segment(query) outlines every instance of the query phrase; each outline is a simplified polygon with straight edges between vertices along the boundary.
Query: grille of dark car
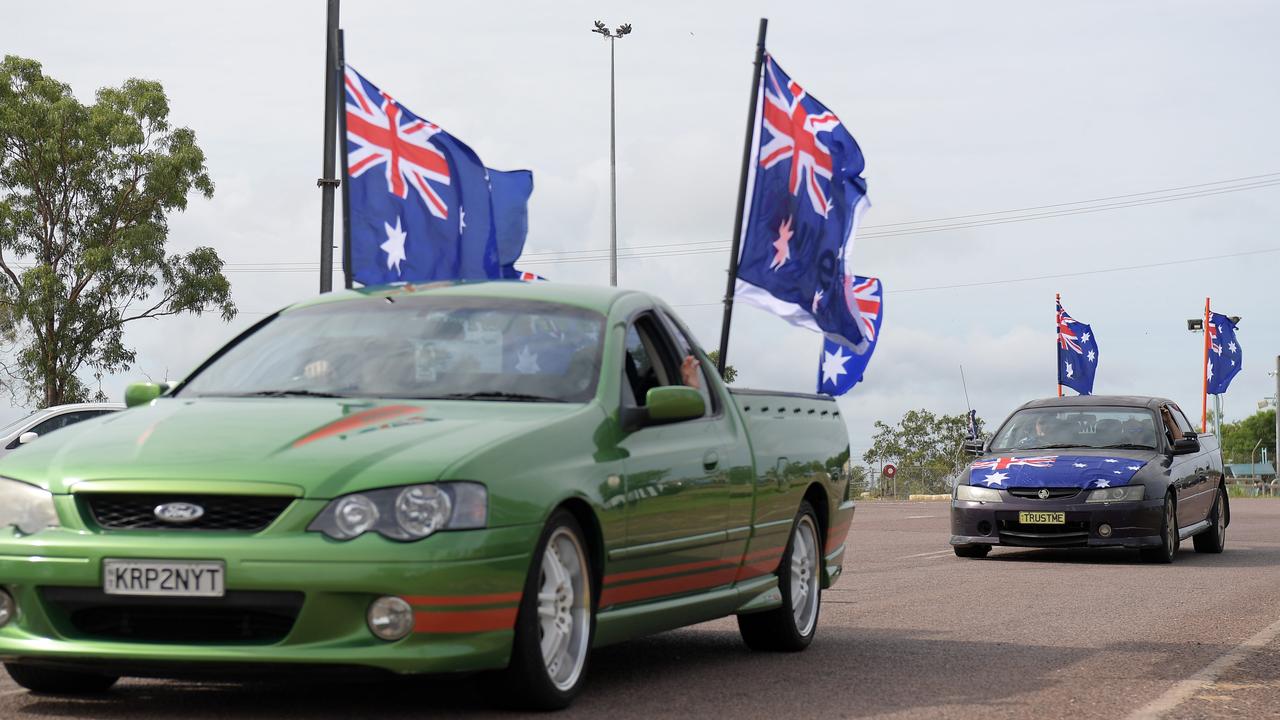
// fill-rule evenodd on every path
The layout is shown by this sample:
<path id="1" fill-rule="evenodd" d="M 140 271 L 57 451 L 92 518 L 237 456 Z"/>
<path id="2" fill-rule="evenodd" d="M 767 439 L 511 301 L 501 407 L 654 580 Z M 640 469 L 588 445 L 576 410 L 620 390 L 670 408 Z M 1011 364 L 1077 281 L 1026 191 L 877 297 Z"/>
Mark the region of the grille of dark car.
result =
<path id="1" fill-rule="evenodd" d="M 304 601 L 303 593 L 242 591 L 228 592 L 222 598 L 173 598 L 114 596 L 93 588 L 44 587 L 40 590 L 42 599 L 57 621 L 75 634 L 86 638 L 159 643 L 208 643 L 271 644 L 284 639 L 291 630 Z"/>
<path id="2" fill-rule="evenodd" d="M 1064 524 L 1024 524 L 1018 521 L 1017 513 L 997 514 L 998 533 L 1002 544 L 1032 547 L 1057 547 L 1084 546 L 1088 543 L 1090 528 L 1088 520 L 1072 520 L 1068 518 Z"/>
<path id="3" fill-rule="evenodd" d="M 1040 499 L 1061 499 L 1071 497 L 1076 495 L 1081 491 L 1077 488 L 1035 488 L 1020 487 L 1007 489 L 1010 494 L 1020 498 Z M 1041 490 L 1047 491 L 1047 495 L 1042 498 L 1039 494 Z"/>
<path id="4" fill-rule="evenodd" d="M 101 528 L 107 530 L 192 530 L 259 531 L 271 524 L 294 500 L 286 497 L 233 496 L 225 495 L 110 494 L 96 494 L 84 495 L 82 500 L 94 522 Z M 203 515 L 195 521 L 180 524 L 162 521 L 156 515 L 156 507 L 175 502 L 192 503 L 203 509 Z"/>

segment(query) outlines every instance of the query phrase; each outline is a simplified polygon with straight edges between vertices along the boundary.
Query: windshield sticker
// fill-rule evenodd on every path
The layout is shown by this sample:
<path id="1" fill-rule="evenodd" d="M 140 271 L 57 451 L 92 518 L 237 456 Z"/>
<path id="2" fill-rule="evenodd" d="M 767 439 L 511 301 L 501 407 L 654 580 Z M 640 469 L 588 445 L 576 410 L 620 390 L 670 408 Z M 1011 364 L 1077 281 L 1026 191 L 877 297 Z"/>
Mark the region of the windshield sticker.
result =
<path id="1" fill-rule="evenodd" d="M 403 405 L 389 405 L 371 408 L 328 423 L 306 434 L 290 443 L 290 447 L 297 448 L 322 439 L 349 434 L 365 429 L 379 429 L 384 424 L 390 426 L 389 421 L 397 420 L 396 426 L 425 422 L 428 419 L 422 416 L 416 422 L 408 422 L 405 416 L 423 411 L 421 406 Z"/>

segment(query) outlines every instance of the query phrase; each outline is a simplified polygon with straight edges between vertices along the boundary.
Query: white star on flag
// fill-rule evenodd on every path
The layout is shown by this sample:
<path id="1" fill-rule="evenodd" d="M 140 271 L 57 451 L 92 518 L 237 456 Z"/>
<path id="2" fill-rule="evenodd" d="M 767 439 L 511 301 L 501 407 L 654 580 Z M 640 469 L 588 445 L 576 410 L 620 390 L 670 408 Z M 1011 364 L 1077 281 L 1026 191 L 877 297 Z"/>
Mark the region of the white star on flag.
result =
<path id="1" fill-rule="evenodd" d="M 1213 363 L 1208 363 L 1206 367 L 1206 373 L 1207 371 L 1206 379 L 1210 381 L 1213 377 Z"/>
<path id="2" fill-rule="evenodd" d="M 1234 341 L 1229 343 L 1228 348 L 1233 354 L 1237 352 L 1237 348 L 1238 349 Z"/>
<path id="3" fill-rule="evenodd" d="M 1000 485 L 1004 479 L 1008 478 L 1007 473 L 998 472 L 994 472 L 989 474 L 985 475 L 983 482 L 985 482 L 989 487 L 993 485 Z"/>
<path id="4" fill-rule="evenodd" d="M 466 226 L 465 217 L 465 209 L 460 206 L 460 212 L 459 229 L 460 231 L 465 230 Z"/>
<path id="5" fill-rule="evenodd" d="M 387 240 L 379 246 L 387 255 L 387 268 L 396 270 L 397 274 L 401 274 L 400 263 L 406 259 L 405 248 L 404 248 L 407 235 L 402 229 L 400 217 L 396 216 L 397 222 L 394 228 L 388 223 L 384 222 L 385 229 L 387 234 Z"/>
<path id="6" fill-rule="evenodd" d="M 1141 469 L 1141 466 L 1128 466 L 1127 469 L 1131 471 L 1135 471 L 1135 472 Z"/>
<path id="7" fill-rule="evenodd" d="M 1118 471 L 1113 471 L 1113 473 L 1118 475 L 1122 475 L 1123 473 L 1122 471 L 1116 470 Z"/>
<path id="8" fill-rule="evenodd" d="M 1078 463 L 1073 463 L 1073 466 L 1077 468 L 1083 468 L 1087 467 L 1087 463 L 1083 463 L 1077 462 Z"/>
<path id="9" fill-rule="evenodd" d="M 1069 362 L 1064 362 L 1065 367 L 1066 377 L 1069 379 L 1073 378 L 1073 368 Z"/>
<path id="10" fill-rule="evenodd" d="M 523 374 L 532 374 L 540 371 L 537 361 L 537 354 L 531 352 L 527 345 L 517 353 L 517 361 L 515 367 L 516 371 Z"/>
<path id="11" fill-rule="evenodd" d="M 848 360 L 852 358 L 852 355 L 844 355 L 842 346 L 837 346 L 835 353 L 829 353 L 824 350 L 822 368 L 824 383 L 830 383 L 837 386 L 841 375 L 849 373 L 845 367 Z"/>
<path id="12" fill-rule="evenodd" d="M 1096 356 L 1094 351 L 1090 350 L 1087 354 L 1087 359 L 1091 362 L 1096 362 Z"/>
<path id="13" fill-rule="evenodd" d="M 1084 332 L 1081 337 L 1081 341 L 1085 343 L 1089 342 L 1091 335 L 1092 334 L 1088 332 Z"/>
<path id="14" fill-rule="evenodd" d="M 1110 481 L 1106 479 L 1100 479 L 1096 481 L 1096 487 L 1100 488 L 1104 488 L 1109 487 Z"/>
<path id="15" fill-rule="evenodd" d="M 814 314 L 817 314 L 818 310 L 818 306 L 824 295 L 824 291 L 822 289 L 818 289 L 815 293 L 814 296 L 811 309 Z"/>
<path id="16" fill-rule="evenodd" d="M 1118 463 L 1119 461 L 1120 460 L 1109 458 L 1104 460 L 1105 463 Z"/>
<path id="17" fill-rule="evenodd" d="M 781 223 L 778 229 L 778 237 L 772 244 L 775 249 L 775 255 L 770 265 L 770 269 L 775 271 L 782 267 L 790 258 L 789 242 L 794 233 L 791 228 L 792 218 L 789 217 Z"/>

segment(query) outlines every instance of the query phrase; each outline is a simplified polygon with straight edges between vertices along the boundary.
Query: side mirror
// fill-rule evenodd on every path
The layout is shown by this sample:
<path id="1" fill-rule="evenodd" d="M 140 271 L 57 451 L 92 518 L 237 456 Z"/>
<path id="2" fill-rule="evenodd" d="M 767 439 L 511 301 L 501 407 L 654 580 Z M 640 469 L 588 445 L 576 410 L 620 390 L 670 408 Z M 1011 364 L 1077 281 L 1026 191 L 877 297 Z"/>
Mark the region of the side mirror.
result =
<path id="1" fill-rule="evenodd" d="M 167 390 L 166 384 L 160 384 L 148 382 L 135 382 L 127 386 L 124 399 L 126 406 L 130 408 L 146 404 L 157 398 Z"/>
<path id="2" fill-rule="evenodd" d="M 19 444 L 22 445 L 29 443 L 39 437 L 39 434 L 33 431 L 28 431 L 21 434 L 18 439 Z"/>
<path id="3" fill-rule="evenodd" d="M 685 386 L 665 386 L 650 389 L 646 396 L 646 408 L 648 412 L 648 424 L 660 424 L 700 418 L 706 414 L 706 406 L 702 396 L 696 389 Z"/>
<path id="4" fill-rule="evenodd" d="M 980 455 L 984 452 L 985 446 L 985 441 L 978 439 L 970 439 L 963 442 L 963 451 L 972 455 Z"/>
<path id="5" fill-rule="evenodd" d="M 1190 454 L 1195 453 L 1200 451 L 1200 445 L 1197 437 L 1185 437 L 1175 440 L 1172 444 L 1172 454 L 1177 455 Z"/>

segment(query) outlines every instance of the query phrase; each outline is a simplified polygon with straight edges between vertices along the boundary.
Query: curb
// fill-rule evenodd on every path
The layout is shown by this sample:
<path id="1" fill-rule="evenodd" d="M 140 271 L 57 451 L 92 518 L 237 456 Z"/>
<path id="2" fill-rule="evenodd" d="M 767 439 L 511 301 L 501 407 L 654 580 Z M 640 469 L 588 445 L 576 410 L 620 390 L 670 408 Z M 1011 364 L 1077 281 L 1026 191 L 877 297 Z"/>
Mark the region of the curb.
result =
<path id="1" fill-rule="evenodd" d="M 949 500 L 952 498 L 950 492 L 945 494 L 912 494 L 908 496 L 908 501 L 938 501 Z"/>

